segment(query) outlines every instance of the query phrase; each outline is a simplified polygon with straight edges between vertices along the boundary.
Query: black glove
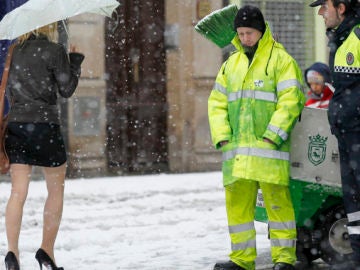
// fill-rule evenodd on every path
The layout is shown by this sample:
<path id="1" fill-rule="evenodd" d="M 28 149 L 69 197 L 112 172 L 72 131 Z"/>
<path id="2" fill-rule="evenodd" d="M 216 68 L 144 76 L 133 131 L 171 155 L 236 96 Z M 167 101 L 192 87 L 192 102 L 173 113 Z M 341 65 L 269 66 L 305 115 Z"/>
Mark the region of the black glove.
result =
<path id="1" fill-rule="evenodd" d="M 85 57 L 83 54 L 75 52 L 73 52 L 69 53 L 69 55 L 70 63 L 75 65 L 80 66 L 83 61 Z"/>

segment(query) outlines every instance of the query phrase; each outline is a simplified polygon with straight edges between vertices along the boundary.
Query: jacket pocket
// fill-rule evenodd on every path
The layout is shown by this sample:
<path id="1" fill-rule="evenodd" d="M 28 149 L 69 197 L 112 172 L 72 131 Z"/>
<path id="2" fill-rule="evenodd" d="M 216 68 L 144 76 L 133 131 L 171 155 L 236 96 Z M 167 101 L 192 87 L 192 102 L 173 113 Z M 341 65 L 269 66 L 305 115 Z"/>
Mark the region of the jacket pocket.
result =
<path id="1" fill-rule="evenodd" d="M 261 140 L 264 133 L 265 133 L 274 111 L 275 111 L 275 103 L 272 103 L 264 101 L 255 101 L 254 106 L 252 112 L 253 118 L 253 122 L 255 135 L 258 140 Z"/>

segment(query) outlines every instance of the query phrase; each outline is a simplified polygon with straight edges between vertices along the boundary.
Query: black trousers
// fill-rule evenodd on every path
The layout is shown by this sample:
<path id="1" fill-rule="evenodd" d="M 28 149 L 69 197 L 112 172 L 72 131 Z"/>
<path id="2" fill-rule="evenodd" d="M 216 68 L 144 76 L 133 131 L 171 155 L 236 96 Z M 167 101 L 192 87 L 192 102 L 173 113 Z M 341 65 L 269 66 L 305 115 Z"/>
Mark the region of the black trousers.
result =
<path id="1" fill-rule="evenodd" d="M 353 257 L 355 261 L 360 263 L 360 132 L 351 132 L 347 133 L 340 133 L 336 134 L 340 157 L 340 161 L 341 175 L 343 198 L 345 210 L 349 219 L 348 228 L 351 233 L 350 236 L 349 234 L 351 246 L 354 252 Z"/>

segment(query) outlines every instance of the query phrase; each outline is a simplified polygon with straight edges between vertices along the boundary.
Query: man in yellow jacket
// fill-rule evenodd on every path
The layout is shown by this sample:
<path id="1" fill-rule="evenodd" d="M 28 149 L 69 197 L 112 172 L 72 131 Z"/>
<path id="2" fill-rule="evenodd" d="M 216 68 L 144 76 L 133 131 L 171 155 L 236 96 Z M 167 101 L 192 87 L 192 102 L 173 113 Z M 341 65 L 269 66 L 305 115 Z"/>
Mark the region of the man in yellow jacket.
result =
<path id="1" fill-rule="evenodd" d="M 302 73 L 296 62 L 286 51 L 282 45 L 274 40 L 261 12 L 257 7 L 245 6 L 238 11 L 234 21 L 234 28 L 238 32 L 232 42 L 237 50 L 223 64 L 217 76 L 215 84 L 208 101 L 208 113 L 212 140 L 216 148 L 223 151 L 223 180 L 225 188 L 226 205 L 231 245 L 230 261 L 216 263 L 213 270 L 235 270 L 242 269 L 251 270 L 255 269 L 256 249 L 256 231 L 254 225 L 254 217 L 258 187 L 262 192 L 269 221 L 269 232 L 271 243 L 271 253 L 274 264 L 274 270 L 292 270 L 296 261 L 296 225 L 293 207 L 288 186 L 290 170 L 289 160 L 290 134 L 304 106 L 305 98 L 302 89 Z"/>

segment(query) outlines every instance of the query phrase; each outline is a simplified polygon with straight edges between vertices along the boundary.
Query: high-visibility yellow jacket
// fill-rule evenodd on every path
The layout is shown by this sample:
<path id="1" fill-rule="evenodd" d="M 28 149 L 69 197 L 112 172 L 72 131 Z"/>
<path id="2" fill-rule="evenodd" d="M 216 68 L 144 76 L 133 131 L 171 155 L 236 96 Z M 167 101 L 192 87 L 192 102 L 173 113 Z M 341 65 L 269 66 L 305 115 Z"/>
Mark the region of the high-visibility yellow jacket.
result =
<path id="1" fill-rule="evenodd" d="M 246 179 L 284 185 L 288 185 L 290 168 L 289 163 L 290 134 L 305 104 L 305 97 L 302 91 L 302 73 L 296 62 L 286 51 L 282 45 L 274 40 L 268 26 L 260 41 L 250 66 L 237 35 L 232 42 L 238 50 L 224 62 L 217 76 L 215 84 L 208 100 L 208 113 L 212 140 L 216 148 L 220 148 L 219 142 L 228 140 L 230 143 L 222 147 L 223 155 L 223 175 L 224 185 L 228 185 L 239 179 Z M 276 143 L 275 145 L 262 141 L 265 137 Z"/>
<path id="2" fill-rule="evenodd" d="M 336 134 L 346 132 L 360 131 L 360 114 L 359 110 L 360 98 L 360 24 L 351 27 L 350 23 L 355 20 L 350 20 L 348 27 L 352 29 L 347 37 L 343 41 L 344 34 L 342 33 L 335 35 L 329 35 L 329 40 L 331 45 L 330 58 L 330 69 L 331 67 L 335 90 L 334 95 L 329 104 L 328 117 L 332 132 Z M 342 30 L 338 28 L 337 31 Z"/>

